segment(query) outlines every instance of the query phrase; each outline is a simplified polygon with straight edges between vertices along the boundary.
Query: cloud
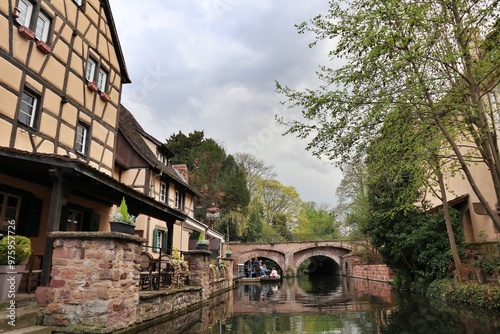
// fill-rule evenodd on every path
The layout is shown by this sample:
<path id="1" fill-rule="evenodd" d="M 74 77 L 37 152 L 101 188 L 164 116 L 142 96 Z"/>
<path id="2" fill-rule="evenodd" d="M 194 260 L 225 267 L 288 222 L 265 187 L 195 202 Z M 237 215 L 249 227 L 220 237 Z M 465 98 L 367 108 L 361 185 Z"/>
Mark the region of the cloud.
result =
<path id="1" fill-rule="evenodd" d="M 276 123 L 275 114 L 290 114 L 279 102 L 284 98 L 275 93 L 275 80 L 294 88 L 317 87 L 319 83 L 315 75 L 319 65 L 328 63 L 328 42 L 312 49 L 307 46 L 315 36 L 298 34 L 294 25 L 327 11 L 328 3 L 322 0 L 295 1 L 285 0 L 257 0 L 253 1 L 233 0 L 189 0 L 175 1 L 153 0 L 144 1 L 134 0 L 121 1 L 111 0 L 111 6 L 127 64 L 133 83 L 123 88 L 122 103 L 133 113 L 144 129 L 161 141 L 180 131 L 187 133 L 202 129 L 206 136 L 223 143 L 229 153 L 248 152 L 274 166 L 282 183 L 295 186 L 305 201 L 335 203 L 334 190 L 340 181 L 338 170 L 319 161 L 305 150 L 306 142 L 291 136 L 282 137 L 285 128 Z"/>

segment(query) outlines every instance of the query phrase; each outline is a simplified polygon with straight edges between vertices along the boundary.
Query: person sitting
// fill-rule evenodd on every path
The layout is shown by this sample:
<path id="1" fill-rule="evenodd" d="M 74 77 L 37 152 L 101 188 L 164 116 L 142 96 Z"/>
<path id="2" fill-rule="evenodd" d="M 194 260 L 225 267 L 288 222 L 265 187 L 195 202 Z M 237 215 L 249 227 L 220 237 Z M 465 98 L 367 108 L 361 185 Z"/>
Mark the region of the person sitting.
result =
<path id="1" fill-rule="evenodd" d="M 268 271 L 267 268 L 265 264 L 263 264 L 260 269 L 261 273 L 261 276 L 266 276 L 268 275 Z"/>
<path id="2" fill-rule="evenodd" d="M 273 267 L 271 271 L 270 276 L 271 278 L 275 278 L 279 279 L 280 277 L 280 276 L 277 271 L 275 267 Z"/>

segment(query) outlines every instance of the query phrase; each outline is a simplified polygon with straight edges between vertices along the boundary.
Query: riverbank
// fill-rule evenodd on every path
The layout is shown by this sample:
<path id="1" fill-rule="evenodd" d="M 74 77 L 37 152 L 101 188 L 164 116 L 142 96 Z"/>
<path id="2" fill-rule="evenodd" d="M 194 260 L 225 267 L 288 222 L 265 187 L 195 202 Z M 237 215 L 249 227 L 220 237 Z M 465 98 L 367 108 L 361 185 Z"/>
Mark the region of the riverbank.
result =
<path id="1" fill-rule="evenodd" d="M 438 280 L 430 284 L 426 292 L 426 296 L 430 299 L 437 300 L 455 306 L 465 305 L 476 308 L 486 309 L 492 311 L 500 311 L 500 285 L 483 284 L 472 282 L 462 282 L 454 280 Z"/>

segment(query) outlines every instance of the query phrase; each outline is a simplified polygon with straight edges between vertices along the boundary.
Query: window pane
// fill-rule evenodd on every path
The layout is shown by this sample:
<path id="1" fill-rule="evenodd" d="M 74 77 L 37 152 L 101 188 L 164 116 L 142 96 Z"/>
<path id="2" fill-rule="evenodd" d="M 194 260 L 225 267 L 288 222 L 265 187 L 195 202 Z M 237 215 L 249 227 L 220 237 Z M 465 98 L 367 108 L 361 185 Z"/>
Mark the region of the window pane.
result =
<path id="1" fill-rule="evenodd" d="M 46 42 L 48 37 L 48 34 L 50 26 L 50 20 L 46 15 L 41 12 L 38 14 L 38 18 L 36 28 L 35 37 L 39 40 Z"/>
<path id="2" fill-rule="evenodd" d="M 106 87 L 107 73 L 104 69 L 100 69 L 99 71 L 98 78 L 97 86 L 99 90 L 99 91 L 104 92 Z"/>
<path id="3" fill-rule="evenodd" d="M 22 26 L 29 27 L 33 8 L 33 5 L 28 1 L 24 0 L 20 0 L 18 5 L 19 13 L 20 11 L 19 16 L 17 20 Z"/>
<path id="4" fill-rule="evenodd" d="M 94 79 L 94 75 L 95 71 L 96 63 L 93 59 L 89 58 L 87 62 L 86 76 L 85 76 L 87 81 L 93 81 Z"/>
<path id="5" fill-rule="evenodd" d="M 19 115 L 19 120 L 20 122 L 29 126 L 32 127 L 35 114 L 36 105 L 37 99 L 33 96 L 27 93 L 23 92 L 22 97 Z"/>
<path id="6" fill-rule="evenodd" d="M 87 128 L 81 124 L 80 123 L 77 127 L 76 137 L 75 142 L 75 147 L 76 151 L 80 153 L 85 154 L 86 149 L 87 133 Z"/>

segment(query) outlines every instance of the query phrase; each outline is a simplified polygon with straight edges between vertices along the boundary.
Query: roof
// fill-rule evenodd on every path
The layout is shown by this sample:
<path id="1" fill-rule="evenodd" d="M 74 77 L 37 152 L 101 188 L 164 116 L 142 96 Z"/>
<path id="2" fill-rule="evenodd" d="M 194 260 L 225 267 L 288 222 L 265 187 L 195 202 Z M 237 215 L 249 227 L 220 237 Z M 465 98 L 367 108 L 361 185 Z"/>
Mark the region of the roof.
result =
<path id="1" fill-rule="evenodd" d="M 53 186 L 53 176 L 56 171 L 61 171 L 64 182 L 71 186 L 72 192 L 80 196 L 108 205 L 119 204 L 122 198 L 126 197 L 127 204 L 131 212 L 135 215 L 139 213 L 145 214 L 161 220 L 172 218 L 179 220 L 186 220 L 188 215 L 180 210 L 173 208 L 146 195 L 113 178 L 113 177 L 98 170 L 78 159 L 55 154 L 36 153 L 10 148 L 0 147 L 0 173 L 50 188 Z"/>
<path id="2" fill-rule="evenodd" d="M 194 194 L 199 197 L 202 197 L 201 193 L 189 185 L 175 169 L 170 164 L 164 164 L 157 159 L 156 154 L 152 152 L 150 148 L 145 141 L 144 138 L 145 137 L 153 141 L 156 145 L 161 146 L 165 149 L 167 148 L 159 141 L 157 139 L 146 133 L 128 109 L 121 105 L 120 104 L 119 115 L 119 121 L 118 130 L 121 131 L 124 136 L 134 150 L 154 168 L 162 172 L 170 177 L 174 180 L 188 189 Z"/>
<path id="3" fill-rule="evenodd" d="M 122 83 L 126 84 L 131 82 L 125 62 L 123 53 L 116 28 L 116 27 L 109 2 L 109 0 L 101 0 L 100 2 L 104 10 L 108 24 L 111 34 L 111 39 L 112 39 L 117 58 L 119 63 Z"/>

